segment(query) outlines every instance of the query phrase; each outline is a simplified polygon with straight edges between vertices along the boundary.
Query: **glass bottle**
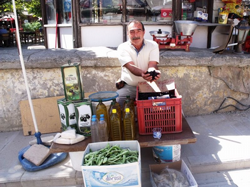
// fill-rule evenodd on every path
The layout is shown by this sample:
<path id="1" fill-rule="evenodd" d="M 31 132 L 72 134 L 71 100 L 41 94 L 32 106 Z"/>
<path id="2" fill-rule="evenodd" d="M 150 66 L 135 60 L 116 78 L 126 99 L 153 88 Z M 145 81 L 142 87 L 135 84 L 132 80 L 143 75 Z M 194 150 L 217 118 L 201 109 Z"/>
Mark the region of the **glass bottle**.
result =
<path id="1" fill-rule="evenodd" d="M 121 120 L 118 114 L 117 115 L 117 111 L 116 109 L 112 109 L 112 112 L 110 116 L 110 127 L 111 125 L 110 137 L 111 141 L 122 140 L 121 124 Z"/>
<path id="2" fill-rule="evenodd" d="M 123 119 L 123 136 L 124 140 L 134 140 L 135 138 L 135 123 L 134 116 L 131 111 L 130 108 L 125 108 L 125 111 Z"/>

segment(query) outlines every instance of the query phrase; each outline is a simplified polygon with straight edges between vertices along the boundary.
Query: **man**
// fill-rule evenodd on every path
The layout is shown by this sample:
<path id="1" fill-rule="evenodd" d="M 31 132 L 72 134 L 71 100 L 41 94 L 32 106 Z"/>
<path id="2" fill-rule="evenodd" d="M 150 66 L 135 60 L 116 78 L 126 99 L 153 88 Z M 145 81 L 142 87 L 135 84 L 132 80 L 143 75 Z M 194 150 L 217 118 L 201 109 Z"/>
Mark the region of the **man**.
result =
<path id="1" fill-rule="evenodd" d="M 3 38 L 2 34 L 6 34 L 9 32 L 5 29 L 4 25 L 2 25 L 0 31 L 0 46 L 4 45 L 3 44 Z M 6 43 L 5 41 L 5 45 L 8 45 Z"/>
<path id="2" fill-rule="evenodd" d="M 143 23 L 139 21 L 135 20 L 129 23 L 127 27 L 127 34 L 130 40 L 119 45 L 117 50 L 119 55 L 119 59 L 122 68 L 121 73 L 121 77 L 119 82 L 117 82 L 117 88 L 118 88 L 117 92 L 119 95 L 117 101 L 120 105 L 122 107 L 125 100 L 127 95 L 129 95 L 131 99 L 135 99 L 136 95 L 136 87 L 139 82 L 148 81 L 150 82 L 158 80 L 160 77 L 160 72 L 158 69 L 157 65 L 159 62 L 159 48 L 157 43 L 153 41 L 144 39 L 145 31 Z M 150 71 L 154 70 L 159 74 L 154 78 L 147 72 L 150 67 Z"/>

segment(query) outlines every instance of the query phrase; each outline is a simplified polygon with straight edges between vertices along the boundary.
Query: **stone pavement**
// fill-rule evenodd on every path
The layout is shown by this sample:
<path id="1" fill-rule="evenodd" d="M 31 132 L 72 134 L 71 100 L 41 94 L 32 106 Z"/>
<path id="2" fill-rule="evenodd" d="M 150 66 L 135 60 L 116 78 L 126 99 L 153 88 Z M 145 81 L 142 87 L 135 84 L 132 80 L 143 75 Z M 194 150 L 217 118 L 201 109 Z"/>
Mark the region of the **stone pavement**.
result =
<path id="1" fill-rule="evenodd" d="M 197 142 L 193 144 L 181 145 L 181 157 L 187 164 L 194 176 L 199 186 L 204 187 L 224 187 L 228 186 L 249 187 L 250 185 L 250 110 L 242 112 L 223 113 L 189 117 L 186 118 L 197 138 Z M 22 131 L 15 131 L 11 132 L 0 132 L 0 187 L 37 187 L 72 186 L 77 187 L 84 186 L 83 183 L 82 173 L 73 169 L 71 160 L 69 156 L 62 162 L 49 168 L 35 172 L 28 172 L 23 169 L 18 160 L 18 152 L 29 144 L 29 141 L 34 140 L 34 136 L 23 136 Z M 149 176 L 149 164 L 155 164 L 152 154 L 152 148 L 141 148 L 142 176 L 142 187 L 151 187 Z M 54 134 L 44 134 L 43 137 Z"/>

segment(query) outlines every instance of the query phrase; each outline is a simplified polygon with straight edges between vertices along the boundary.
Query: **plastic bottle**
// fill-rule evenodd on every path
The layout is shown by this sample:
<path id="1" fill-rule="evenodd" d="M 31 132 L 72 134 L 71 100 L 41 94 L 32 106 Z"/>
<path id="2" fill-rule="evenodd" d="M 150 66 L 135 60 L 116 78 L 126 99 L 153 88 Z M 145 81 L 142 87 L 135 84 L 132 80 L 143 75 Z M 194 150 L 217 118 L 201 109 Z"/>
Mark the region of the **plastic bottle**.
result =
<path id="1" fill-rule="evenodd" d="M 122 114 L 124 119 L 125 113 L 125 109 L 128 108 L 130 109 L 130 112 L 134 119 L 135 117 L 135 111 L 134 107 L 135 109 L 134 102 L 131 98 L 130 100 L 130 96 L 125 96 L 127 97 L 124 103 L 123 111 Z"/>
<path id="2" fill-rule="evenodd" d="M 95 115 L 93 115 L 91 121 L 91 138 L 92 142 L 98 142 L 99 141 L 98 134 L 98 124 L 97 119 Z"/>
<path id="3" fill-rule="evenodd" d="M 106 106 L 102 103 L 102 100 L 99 100 L 99 102 L 96 108 L 96 115 L 99 121 L 100 119 L 100 115 L 103 114 L 104 114 L 104 118 L 108 126 L 109 126 L 108 113 Z"/>
<path id="4" fill-rule="evenodd" d="M 111 125 L 110 137 L 111 141 L 122 140 L 121 124 L 121 120 L 118 114 L 117 115 L 117 111 L 116 109 L 112 109 L 112 112 L 110 116 L 110 127 Z"/>
<path id="5" fill-rule="evenodd" d="M 121 108 L 119 103 L 115 101 L 117 100 L 115 99 L 113 99 L 110 106 L 109 110 L 108 114 L 109 113 L 110 116 L 112 112 L 112 109 L 116 109 L 117 110 L 117 114 L 121 116 Z"/>
<path id="6" fill-rule="evenodd" d="M 115 99 L 112 100 L 108 113 L 110 117 L 112 113 L 112 109 L 116 109 L 118 115 L 121 120 L 121 125 L 122 123 L 121 108 L 119 103 L 115 101 L 117 100 Z M 111 129 L 109 128 L 111 128 L 109 124 L 108 123 L 109 132 L 111 132 Z M 111 135 L 110 136 L 111 138 Z"/>
<path id="7" fill-rule="evenodd" d="M 123 136 L 124 140 L 134 140 L 135 138 L 135 123 L 134 116 L 130 110 L 130 108 L 125 108 L 125 111 L 123 119 Z"/>
<path id="8" fill-rule="evenodd" d="M 104 116 L 102 113 L 100 116 L 100 120 L 98 126 L 98 136 L 100 141 L 108 141 L 109 139 L 109 134 L 107 124 L 104 118 Z"/>

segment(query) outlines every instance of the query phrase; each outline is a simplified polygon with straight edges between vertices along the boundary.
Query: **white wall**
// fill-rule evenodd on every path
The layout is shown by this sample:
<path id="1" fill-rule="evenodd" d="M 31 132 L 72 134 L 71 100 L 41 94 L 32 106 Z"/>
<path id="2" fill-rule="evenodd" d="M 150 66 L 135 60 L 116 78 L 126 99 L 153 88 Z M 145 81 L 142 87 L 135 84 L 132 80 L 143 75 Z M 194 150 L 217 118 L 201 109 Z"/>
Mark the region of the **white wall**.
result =
<path id="1" fill-rule="evenodd" d="M 82 45 L 82 47 L 91 47 L 100 46 L 113 47 L 117 47 L 119 44 L 123 42 L 123 27 L 121 26 L 92 26 L 88 27 L 81 27 Z"/>
<path id="2" fill-rule="evenodd" d="M 208 27 L 204 26 L 197 26 L 195 31 L 192 37 L 192 42 L 190 46 L 190 47 L 203 48 L 207 48 L 207 39 Z"/>
<path id="3" fill-rule="evenodd" d="M 48 27 L 46 28 L 47 34 L 47 38 L 48 48 L 51 49 L 51 48 L 55 48 L 55 41 L 56 31 L 55 27 Z M 58 45 L 57 43 L 57 47 L 58 49 Z"/>
<path id="4" fill-rule="evenodd" d="M 64 27 L 60 28 L 60 38 L 61 48 L 69 49 L 73 49 L 73 34 L 72 27 Z"/>
<path id="5" fill-rule="evenodd" d="M 73 49 L 73 36 L 72 27 L 70 26 L 65 27 L 59 26 L 60 32 L 60 38 L 61 48 L 69 49 Z M 48 47 L 49 49 L 54 48 L 58 48 L 58 39 L 57 40 L 57 44 L 55 47 L 56 35 L 56 27 L 54 26 L 48 26 L 50 27 L 46 27 L 47 33 L 47 37 Z M 58 38 L 58 36 L 56 37 Z"/>

